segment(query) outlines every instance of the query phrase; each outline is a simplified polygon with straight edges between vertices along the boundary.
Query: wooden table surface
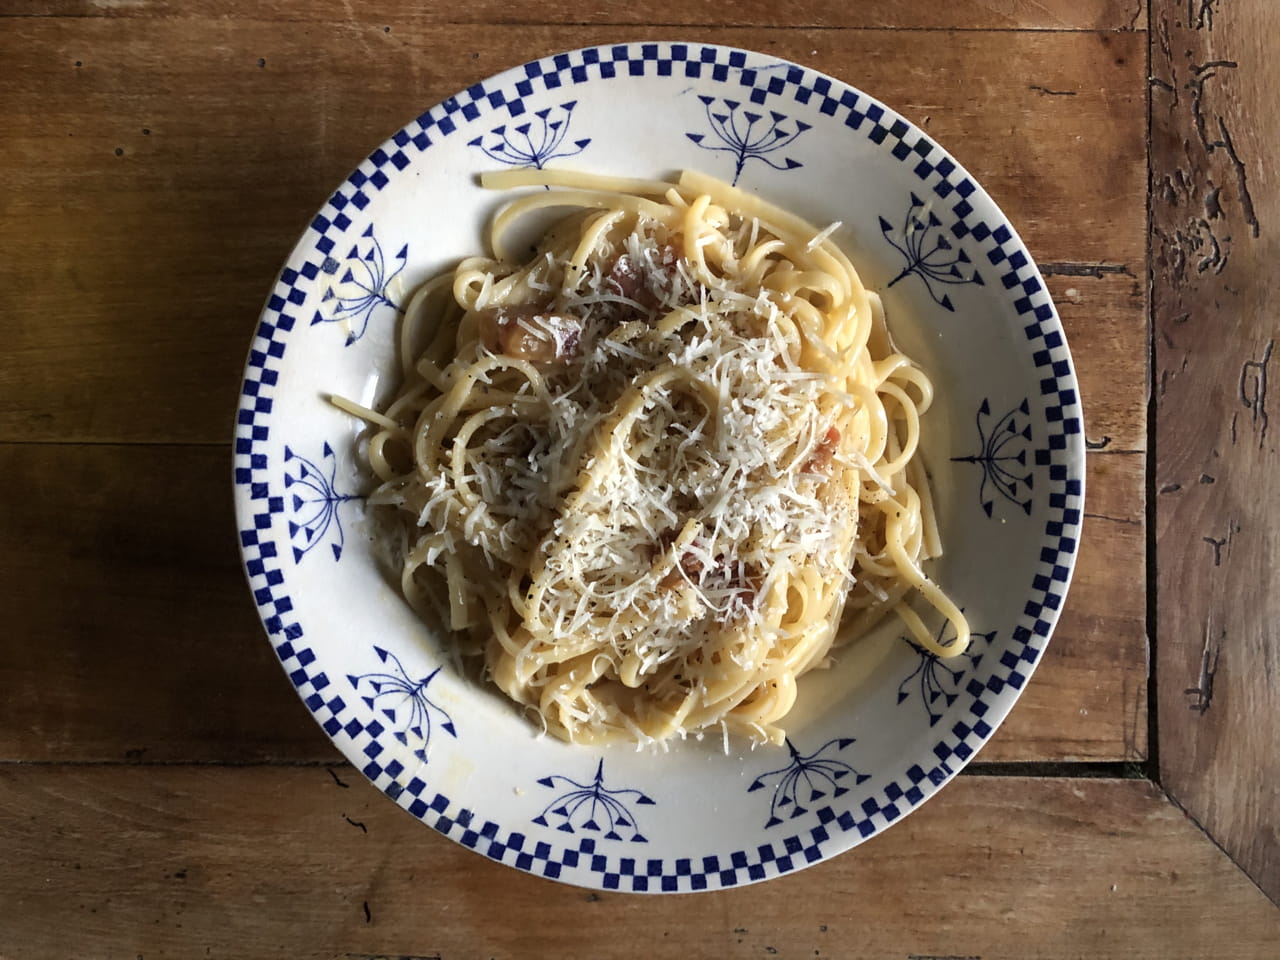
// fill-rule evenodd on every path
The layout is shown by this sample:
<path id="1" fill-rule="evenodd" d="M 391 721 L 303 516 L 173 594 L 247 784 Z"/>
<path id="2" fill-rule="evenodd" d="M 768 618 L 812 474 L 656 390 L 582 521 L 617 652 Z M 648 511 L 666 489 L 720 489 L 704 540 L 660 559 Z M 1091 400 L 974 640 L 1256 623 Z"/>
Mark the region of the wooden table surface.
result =
<path id="1" fill-rule="evenodd" d="M 1274 958 L 1280 955 L 1280 619 L 1276 407 L 1267 392 L 1278 320 L 1280 5 L 1270 0 L 838 0 L 557 4 L 164 0 L 4 0 L 0 11 L 0 687 L 0 957 L 515 957 Z M 294 696 L 262 634 L 239 566 L 231 504 L 229 439 L 243 357 L 260 304 L 288 248 L 326 195 L 373 146 L 429 105 L 494 72 L 562 49 L 645 37 L 726 43 L 782 55 L 835 75 L 892 104 L 950 149 L 1001 203 L 1041 265 L 1067 328 L 1086 403 L 1089 499 L 1078 571 L 1061 624 L 1028 691 L 979 761 L 919 812 L 850 853 L 760 886 L 664 899 L 587 892 L 507 870 L 462 849 L 396 810 L 339 756 Z"/>

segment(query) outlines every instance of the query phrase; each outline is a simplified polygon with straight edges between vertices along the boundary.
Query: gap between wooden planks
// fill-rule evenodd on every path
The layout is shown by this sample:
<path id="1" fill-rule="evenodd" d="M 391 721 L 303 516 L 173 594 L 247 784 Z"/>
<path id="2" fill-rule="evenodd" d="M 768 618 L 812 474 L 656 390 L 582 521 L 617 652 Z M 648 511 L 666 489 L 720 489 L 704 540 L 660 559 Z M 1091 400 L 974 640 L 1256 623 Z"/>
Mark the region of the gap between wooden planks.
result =
<path id="1" fill-rule="evenodd" d="M 6 826 L 7 857 L 0 858 L 0 952 L 27 960 L 68 956 L 366 958 L 387 956 L 512 958 L 558 956 L 685 958 L 802 957 L 1025 960 L 1090 957 L 1132 960 L 1199 960 L 1212 956 L 1273 960 L 1280 937 L 1280 913 L 1210 841 L 1149 782 L 963 777 L 888 832 L 834 859 L 763 884 L 720 892 L 665 897 L 596 893 L 521 874 L 456 845 L 409 817 L 345 766 L 329 769 L 2 765 L 0 769 L 0 818 Z"/>

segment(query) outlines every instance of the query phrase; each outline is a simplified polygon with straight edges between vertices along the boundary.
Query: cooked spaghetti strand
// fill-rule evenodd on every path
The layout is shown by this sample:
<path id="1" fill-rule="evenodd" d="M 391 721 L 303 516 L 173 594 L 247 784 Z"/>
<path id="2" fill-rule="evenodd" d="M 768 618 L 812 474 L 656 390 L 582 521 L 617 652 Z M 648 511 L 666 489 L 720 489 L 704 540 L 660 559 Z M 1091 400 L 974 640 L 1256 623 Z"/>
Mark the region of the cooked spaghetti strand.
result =
<path id="1" fill-rule="evenodd" d="M 382 485 L 370 500 L 401 510 L 407 535 L 401 584 L 416 609 L 439 610 L 470 652 L 483 653 L 490 679 L 559 737 L 580 742 L 615 736 L 654 742 L 711 729 L 781 742 L 781 722 L 795 702 L 797 677 L 826 661 L 843 620 L 866 626 L 894 609 L 920 645 L 944 657 L 964 651 L 969 632 L 962 613 L 920 566 L 942 550 L 919 454 L 920 416 L 933 400 L 928 377 L 893 345 L 878 297 L 866 289 L 832 234 L 715 179 L 688 171 L 675 183 L 531 169 L 485 175 L 487 187 L 526 190 L 494 216 L 490 240 L 497 259 L 470 257 L 409 300 L 401 343 L 403 382 L 398 397 L 381 412 L 339 403 L 371 424 L 370 462 Z M 510 261 L 510 228 L 527 215 L 565 206 L 574 210 L 549 230 L 526 263 Z M 955 641 L 939 647 L 913 600 L 953 623 Z"/>

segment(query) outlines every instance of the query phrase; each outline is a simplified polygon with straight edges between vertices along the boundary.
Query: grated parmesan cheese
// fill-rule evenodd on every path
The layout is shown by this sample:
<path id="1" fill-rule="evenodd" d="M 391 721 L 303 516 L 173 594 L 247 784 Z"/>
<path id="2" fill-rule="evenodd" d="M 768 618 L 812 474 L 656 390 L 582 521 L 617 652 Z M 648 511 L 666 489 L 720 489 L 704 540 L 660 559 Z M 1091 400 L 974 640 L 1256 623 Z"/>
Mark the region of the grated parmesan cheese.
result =
<path id="1" fill-rule="evenodd" d="M 582 321 L 581 350 L 566 368 L 547 377 L 548 401 L 525 395 L 498 409 L 469 462 L 468 476 L 430 482 L 418 523 L 440 529 L 458 511 L 466 541 L 483 552 L 487 565 L 516 553 L 537 558 L 547 587 L 530 613 L 556 641 L 572 645 L 588 631 L 608 636 L 614 663 L 636 663 L 635 683 L 672 660 L 695 658 L 710 633 L 735 620 L 759 629 L 765 626 L 763 599 L 779 577 L 810 566 L 848 571 L 847 540 L 837 534 L 857 523 L 856 504 L 822 495 L 824 478 L 798 470 L 830 422 L 817 400 L 833 388 L 825 376 L 800 366 L 795 347 L 776 330 L 777 305 L 767 289 L 748 295 L 719 280 L 704 284 L 660 241 L 659 230 L 641 228 L 625 238 L 625 254 L 639 269 L 640 287 L 627 297 L 611 279 L 607 251 L 598 251 L 576 275 L 550 260 L 538 272 L 543 276 L 569 277 L 554 307 Z M 642 429 L 610 430 L 623 401 L 636 405 Z M 578 462 L 585 441 L 592 437 L 608 463 Z M 732 650 L 729 658 L 747 670 L 757 667 L 756 656 Z M 583 724 L 592 721 L 570 697 L 561 706 Z M 458 504 L 458 487 L 474 491 L 479 502 Z M 551 694 L 566 697 L 572 684 L 565 680 Z M 760 227 L 754 219 L 742 227 L 754 238 Z M 816 246 L 840 225 L 835 223 L 812 241 Z M 439 562 L 443 549 L 433 547 L 427 562 Z M 583 472 L 596 479 L 574 491 Z M 572 491 L 572 509 L 558 509 Z"/>
<path id="2" fill-rule="evenodd" d="M 454 361 L 433 348 L 412 366 L 422 376 L 381 416 L 377 468 L 385 483 L 370 499 L 408 512 L 403 587 L 417 606 L 435 608 L 472 653 L 483 653 L 493 682 L 538 715 L 543 729 L 572 740 L 625 732 L 641 746 L 711 731 L 777 741 L 783 734 L 773 723 L 791 707 L 795 677 L 824 660 L 857 568 L 865 575 L 848 603 L 873 616 L 865 598 L 895 603 L 906 589 L 890 575 L 899 543 L 919 540 L 920 524 L 897 509 L 917 494 L 901 467 L 915 450 L 914 418 L 895 414 L 891 405 L 912 403 L 904 383 L 928 398 L 929 385 L 909 370 L 880 403 L 878 384 L 910 361 L 892 353 L 882 362 L 868 352 L 868 337 L 887 342 L 883 319 L 830 239 L 839 221 L 820 231 L 720 185 L 694 199 L 668 190 L 666 208 L 647 200 L 564 219 L 523 267 L 479 257 L 464 260 L 452 276 L 454 301 L 434 342 L 456 336 Z M 520 201 L 532 209 L 546 205 L 539 193 Z"/>

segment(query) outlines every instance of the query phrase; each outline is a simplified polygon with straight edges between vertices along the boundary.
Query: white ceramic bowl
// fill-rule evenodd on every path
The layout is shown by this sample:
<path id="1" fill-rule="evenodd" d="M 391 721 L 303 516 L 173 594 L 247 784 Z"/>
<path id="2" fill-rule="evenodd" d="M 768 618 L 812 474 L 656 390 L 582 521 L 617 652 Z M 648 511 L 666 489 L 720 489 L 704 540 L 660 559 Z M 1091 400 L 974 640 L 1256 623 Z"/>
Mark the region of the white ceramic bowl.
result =
<path id="1" fill-rule="evenodd" d="M 829 857 L 888 827 L 932 795 L 974 755 L 1013 706 L 1045 648 L 1070 581 L 1083 507 L 1084 453 L 1080 401 L 1062 326 L 1036 267 L 1004 215 L 967 173 L 925 134 L 873 99 L 835 79 L 761 54 L 690 43 L 642 43 L 577 50 L 523 65 L 460 92 L 401 129 L 339 186 L 305 232 L 274 285 L 251 344 L 235 432 L 235 495 L 246 572 L 270 641 L 297 692 L 335 743 L 375 785 L 414 816 L 480 854 L 529 872 L 589 887 L 650 892 L 714 889 L 766 879 Z M 408 290 L 458 258 L 482 250 L 481 226 L 501 198 L 478 187 L 475 174 L 506 165 L 554 166 L 651 178 L 691 166 L 756 192 L 820 225 L 843 221 L 835 238 L 850 254 L 868 286 L 881 292 L 899 344 L 931 373 L 938 391 L 924 443 L 947 550 L 934 575 L 965 609 L 977 633 L 969 654 L 944 662 L 916 648 L 892 622 L 842 653 L 834 669 L 805 676 L 785 748 L 690 740 L 658 753 L 628 746 L 582 747 L 540 737 L 504 697 L 463 677 L 380 569 L 361 494 L 370 488 L 356 451 L 360 425 L 324 401 L 331 392 L 376 405 L 395 386 L 394 330 Z"/>

